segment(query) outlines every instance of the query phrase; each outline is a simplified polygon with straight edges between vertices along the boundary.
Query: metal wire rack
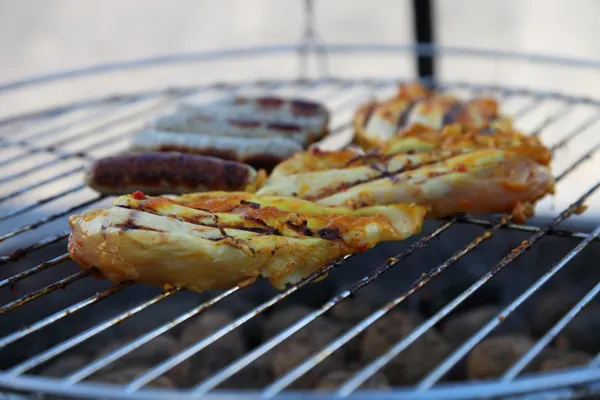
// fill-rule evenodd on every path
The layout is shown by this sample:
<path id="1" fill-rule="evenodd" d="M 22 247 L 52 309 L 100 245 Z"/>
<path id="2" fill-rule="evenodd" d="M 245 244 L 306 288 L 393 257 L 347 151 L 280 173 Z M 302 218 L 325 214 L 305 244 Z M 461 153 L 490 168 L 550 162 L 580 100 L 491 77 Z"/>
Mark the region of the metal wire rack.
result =
<path id="1" fill-rule="evenodd" d="M 250 307 L 234 321 L 159 363 L 122 387 L 86 381 L 91 375 L 210 308 L 241 293 L 245 288 L 237 287 L 218 293 L 159 325 L 61 379 L 31 374 L 36 368 L 77 346 L 182 293 L 177 289 L 166 290 L 107 316 L 86 329 L 68 328 L 68 321 L 72 314 L 85 312 L 104 300 L 139 286 L 128 282 L 96 291 L 97 285 L 87 272 L 80 271 L 65 275 L 43 275 L 72 263 L 65 252 L 48 260 L 26 268 L 20 267 L 22 258 L 43 257 L 46 250 L 66 244 L 65 218 L 72 213 L 105 204 L 110 200 L 89 190 L 81 182 L 84 163 L 105 151 L 124 146 L 134 129 L 129 127 L 190 97 L 205 98 L 251 90 L 293 93 L 324 102 L 333 112 L 331 135 L 323 142 L 324 147 L 342 147 L 351 135 L 349 122 L 354 108 L 369 97 L 394 89 L 398 81 L 394 79 L 342 79 L 326 78 L 213 84 L 113 95 L 9 117 L 0 122 L 0 146 L 6 153 L 0 157 L 0 184 L 12 188 L 1 193 L 0 203 L 5 206 L 0 218 L 0 246 L 4 246 L 0 267 L 13 266 L 15 272 L 0 280 L 0 290 L 14 292 L 0 308 L 0 319 L 15 318 L 19 326 L 0 338 L 0 352 L 16 347 L 24 340 L 43 336 L 46 328 L 62 323 L 67 326 L 64 338 L 0 371 L 0 387 L 7 391 L 48 393 L 64 396 L 125 399 L 227 398 L 235 394 L 217 389 L 219 385 L 308 325 L 394 268 L 400 268 L 413 253 L 427 251 L 436 246 L 432 241 L 465 224 L 480 226 L 483 232 L 440 264 L 434 265 L 409 287 L 398 288 L 394 298 L 260 391 L 246 391 L 244 396 L 294 398 L 301 396 L 360 398 L 378 396 L 408 399 L 489 397 L 546 394 L 567 397 L 600 390 L 600 355 L 586 367 L 538 375 L 522 374 L 523 370 L 600 291 L 600 281 L 517 362 L 500 379 L 467 385 L 438 383 L 454 365 L 560 271 L 570 266 L 569 262 L 600 236 L 600 226 L 587 233 L 561 229 L 560 224 L 581 211 L 584 204 L 600 187 L 594 176 L 568 206 L 543 226 L 514 224 L 509 216 L 493 219 L 458 217 L 443 221 L 398 254 L 390 254 L 388 261 L 376 267 L 310 313 L 207 379 L 190 389 L 173 390 L 145 388 L 147 384 L 325 275 L 343 268 L 349 257 L 316 272 L 262 303 Z M 529 287 L 452 353 L 415 386 L 380 393 L 359 389 L 364 382 L 459 306 L 529 249 L 548 236 L 568 237 L 580 241 L 571 251 L 554 264 Z M 468 288 L 440 309 L 385 353 L 364 367 L 332 393 L 300 393 L 286 390 L 292 383 L 350 341 L 386 314 L 403 303 L 468 254 L 477 251 L 500 230 L 520 231 L 531 236 L 493 265 Z M 458 91 L 467 96 L 485 92 L 499 97 L 513 106 L 512 114 L 519 120 L 530 118 L 538 122 L 529 131 L 542 134 L 574 111 L 580 111 L 577 122 L 551 140 L 552 151 L 560 158 L 559 150 L 589 132 L 600 120 L 600 100 L 526 89 L 455 82 L 438 82 L 439 90 Z M 190 56 L 100 67 L 90 71 L 75 71 L 0 86 L 2 94 L 25 87 L 113 69 L 249 54 L 223 51 L 219 54 Z M 27 315 L 34 306 L 59 290 L 70 290 L 81 281 L 83 298 L 56 311 L 31 320 Z M 600 64 L 543 57 L 435 48 L 435 54 L 450 53 L 511 58 L 599 68 Z M 559 183 L 584 166 L 600 149 L 598 141 L 564 163 L 556 175 Z M 54 223 L 55 230 L 42 238 L 25 236 Z M 410 46 L 406 48 L 422 56 L 434 53 L 430 46 Z M 327 52 L 365 50 L 360 47 L 329 46 Z M 540 119 L 539 110 L 547 103 L 554 104 L 553 112 Z M 30 203 L 23 199 L 41 188 L 41 194 Z M 389 48 L 370 47 L 368 51 L 393 51 Z M 267 54 L 283 49 L 262 49 Z"/>

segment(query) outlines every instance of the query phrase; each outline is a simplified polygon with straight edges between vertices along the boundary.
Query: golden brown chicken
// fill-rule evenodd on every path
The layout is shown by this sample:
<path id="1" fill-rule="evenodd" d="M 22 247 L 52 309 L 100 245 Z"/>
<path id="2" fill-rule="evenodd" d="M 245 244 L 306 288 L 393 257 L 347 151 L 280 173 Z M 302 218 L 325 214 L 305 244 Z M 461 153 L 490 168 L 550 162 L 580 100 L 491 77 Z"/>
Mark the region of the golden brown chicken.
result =
<path id="1" fill-rule="evenodd" d="M 462 101 L 456 97 L 444 94 L 438 94 L 426 89 L 422 85 L 413 83 L 400 85 L 398 93 L 395 97 L 382 101 L 371 101 L 358 108 L 354 118 L 355 142 L 367 149 L 378 147 L 399 134 L 414 126 L 421 126 L 439 130 L 445 126 L 453 124 L 457 124 L 466 129 L 494 128 L 503 130 L 512 128 L 512 121 L 508 116 L 500 115 L 498 101 L 487 97 L 477 97 L 467 101 Z"/>
<path id="2" fill-rule="evenodd" d="M 520 153 L 501 149 L 484 149 L 472 151 L 454 149 L 410 154 L 398 154 L 390 157 L 385 155 L 365 155 L 358 163 L 368 160 L 369 164 L 295 174 L 270 181 L 256 193 L 260 195 L 292 196 L 307 199 L 329 206 L 342 205 L 350 208 L 406 202 L 431 206 L 430 217 L 443 217 L 461 213 L 472 214 L 509 213 L 525 204 L 531 204 L 553 190 L 554 181 L 549 168 Z M 524 215 L 519 219 L 524 219 L 529 215 Z"/>
<path id="3" fill-rule="evenodd" d="M 131 280 L 156 285 L 170 285 L 198 291 L 228 288 L 253 282 L 259 276 L 267 277 L 275 287 L 281 289 L 288 283 L 294 283 L 311 273 L 345 255 L 362 252 L 382 241 L 403 239 L 420 231 L 427 207 L 407 204 L 358 208 L 330 207 L 299 199 L 264 196 L 242 193 L 208 192 L 172 198 L 146 196 L 139 191 L 132 195 L 120 196 L 109 209 L 93 210 L 71 216 L 69 221 L 72 231 L 69 241 L 69 255 L 85 269 L 97 270 L 103 276 L 114 282 Z"/>

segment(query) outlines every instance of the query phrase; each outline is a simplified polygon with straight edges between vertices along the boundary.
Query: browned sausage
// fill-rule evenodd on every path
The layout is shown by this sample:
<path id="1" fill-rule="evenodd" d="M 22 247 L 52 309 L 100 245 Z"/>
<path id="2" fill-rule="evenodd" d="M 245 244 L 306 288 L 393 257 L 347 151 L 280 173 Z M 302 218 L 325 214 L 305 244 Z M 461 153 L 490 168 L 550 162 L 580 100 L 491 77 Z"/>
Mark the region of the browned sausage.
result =
<path id="1" fill-rule="evenodd" d="M 180 194 L 205 191 L 252 191 L 260 175 L 257 171 L 250 166 L 242 163 L 224 160 L 214 157 L 174 152 L 152 152 L 148 153 L 134 153 L 117 155 L 99 159 L 92 163 L 86 171 L 86 179 L 88 186 L 104 194 L 115 195 L 129 193 L 139 190 L 151 195 L 168 194 Z"/>

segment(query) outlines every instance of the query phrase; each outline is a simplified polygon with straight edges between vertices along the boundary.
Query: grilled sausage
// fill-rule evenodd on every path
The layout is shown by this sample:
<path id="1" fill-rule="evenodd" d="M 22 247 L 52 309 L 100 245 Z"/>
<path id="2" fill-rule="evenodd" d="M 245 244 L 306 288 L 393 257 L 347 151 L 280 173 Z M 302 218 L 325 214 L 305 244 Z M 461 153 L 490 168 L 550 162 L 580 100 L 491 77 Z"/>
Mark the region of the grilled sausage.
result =
<path id="1" fill-rule="evenodd" d="M 144 152 L 153 151 L 174 151 L 212 156 L 218 158 L 246 163 L 258 169 L 263 168 L 269 171 L 276 165 L 294 154 L 303 150 L 301 145 L 292 140 L 280 137 L 231 137 L 192 133 L 181 133 L 145 130 L 135 136 L 131 150 Z"/>
<path id="2" fill-rule="evenodd" d="M 288 99 L 277 97 L 251 97 L 241 96 L 223 99 L 206 105 L 183 104 L 173 114 L 160 117 L 146 125 L 149 130 L 207 134 L 217 134 L 221 136 L 250 137 L 280 137 L 293 140 L 305 147 L 321 139 L 326 133 L 329 116 L 327 109 L 317 103 L 295 99 Z"/>
<path id="3" fill-rule="evenodd" d="M 234 191 L 247 190 L 252 191 L 263 173 L 258 173 L 250 166 L 236 162 L 218 159 L 213 157 L 172 152 L 159 152 L 155 153 L 146 153 L 124 154 L 98 159 L 89 166 L 86 172 L 86 179 L 88 186 L 104 194 L 110 195 L 130 193 L 139 189 L 148 194 L 179 194 L 213 190 Z"/>

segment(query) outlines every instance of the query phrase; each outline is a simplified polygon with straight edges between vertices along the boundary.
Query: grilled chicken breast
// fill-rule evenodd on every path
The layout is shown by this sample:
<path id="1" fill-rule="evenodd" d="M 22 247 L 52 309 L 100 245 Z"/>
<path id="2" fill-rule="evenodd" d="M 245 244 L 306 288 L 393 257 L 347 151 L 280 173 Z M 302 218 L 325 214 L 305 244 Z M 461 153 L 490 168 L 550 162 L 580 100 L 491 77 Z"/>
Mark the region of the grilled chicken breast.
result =
<path id="1" fill-rule="evenodd" d="M 299 199 L 262 196 L 244 193 L 208 192 L 172 198 L 160 197 L 147 197 L 140 193 L 119 197 L 111 208 L 89 211 L 71 216 L 69 220 L 72 231 L 69 241 L 69 254 L 82 268 L 97 270 L 103 276 L 114 282 L 131 280 L 156 285 L 171 285 L 198 291 L 227 288 L 250 283 L 260 276 L 267 277 L 275 287 L 281 289 L 288 283 L 295 283 L 307 275 L 345 255 L 364 251 L 382 241 L 403 239 L 420 231 L 427 208 L 423 206 L 405 205 L 375 206 L 355 209 L 325 206 Z"/>
<path id="2" fill-rule="evenodd" d="M 524 155 L 503 150 L 490 149 L 477 151 L 454 157 L 410 171 L 357 184 L 341 192 L 319 199 L 318 203 L 326 205 L 345 205 L 351 207 L 361 207 L 374 204 L 386 204 L 398 202 L 413 202 L 431 207 L 431 217 L 443 217 L 461 213 L 477 215 L 496 213 L 510 213 L 520 210 L 523 203 L 531 204 L 554 190 L 554 180 L 548 168 L 533 161 Z M 522 220 L 530 215 L 519 215 L 518 219 Z M 259 192 L 264 194 L 268 191 L 264 189 Z"/>
<path id="3" fill-rule="evenodd" d="M 436 94 L 424 88 L 418 84 L 400 85 L 398 93 L 395 97 L 381 102 L 372 101 L 360 107 L 354 116 L 355 141 L 366 149 L 377 147 L 413 126 L 421 126 L 439 130 L 447 125 L 458 124 L 467 129 L 491 128 L 500 129 L 510 129 L 513 121 L 508 117 L 499 114 L 499 106 L 496 100 L 485 97 L 478 97 L 465 102 L 455 97 L 442 94 Z"/>
<path id="4" fill-rule="evenodd" d="M 330 153 L 315 151 L 297 154 L 275 168 L 271 176 L 257 193 L 261 195 L 297 197 L 328 205 L 343 205 L 351 207 L 402 202 L 422 204 L 431 207 L 430 217 L 443 217 L 460 213 L 476 214 L 505 213 L 521 209 L 517 218 L 523 221 L 531 214 L 535 201 L 554 190 L 554 181 L 549 168 L 552 153 L 535 137 L 526 136 L 513 130 L 470 129 L 457 124 L 439 130 L 420 126 L 413 127 L 400 136 L 395 137 L 379 148 L 363 153 L 351 150 Z"/>

